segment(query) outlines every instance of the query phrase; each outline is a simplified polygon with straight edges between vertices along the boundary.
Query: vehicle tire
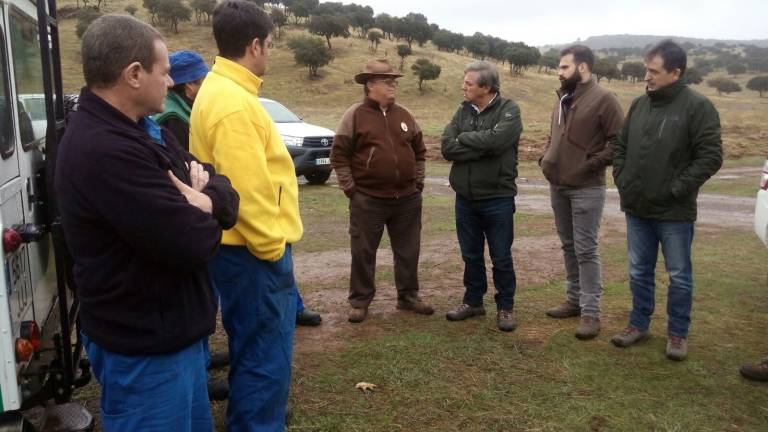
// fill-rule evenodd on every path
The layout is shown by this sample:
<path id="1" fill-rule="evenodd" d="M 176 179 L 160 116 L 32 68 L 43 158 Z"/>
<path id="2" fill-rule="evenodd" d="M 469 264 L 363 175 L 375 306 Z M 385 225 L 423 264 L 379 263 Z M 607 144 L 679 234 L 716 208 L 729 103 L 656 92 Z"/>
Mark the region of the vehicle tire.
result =
<path id="1" fill-rule="evenodd" d="M 307 182 L 311 185 L 321 185 L 325 183 L 329 179 L 331 172 L 329 171 L 325 172 L 323 171 L 315 171 L 305 175 Z"/>

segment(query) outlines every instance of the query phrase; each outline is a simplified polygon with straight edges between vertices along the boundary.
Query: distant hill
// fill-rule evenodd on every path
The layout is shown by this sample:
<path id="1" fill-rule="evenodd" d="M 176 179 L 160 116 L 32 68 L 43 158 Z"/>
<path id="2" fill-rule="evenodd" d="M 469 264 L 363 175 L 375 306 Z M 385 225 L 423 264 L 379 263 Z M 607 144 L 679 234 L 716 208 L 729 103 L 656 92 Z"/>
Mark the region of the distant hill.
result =
<path id="1" fill-rule="evenodd" d="M 717 44 L 736 45 L 749 44 L 764 48 L 768 46 L 768 39 L 744 40 L 701 39 L 697 38 L 668 36 L 638 35 L 610 35 L 592 36 L 582 41 L 577 42 L 587 45 L 594 50 L 612 48 L 643 48 L 650 44 L 654 44 L 663 39 L 671 38 L 680 43 L 689 42 L 695 45 L 709 46 L 713 46 Z M 551 48 L 557 48 L 565 46 L 570 44 L 544 46 L 545 50 Z"/>

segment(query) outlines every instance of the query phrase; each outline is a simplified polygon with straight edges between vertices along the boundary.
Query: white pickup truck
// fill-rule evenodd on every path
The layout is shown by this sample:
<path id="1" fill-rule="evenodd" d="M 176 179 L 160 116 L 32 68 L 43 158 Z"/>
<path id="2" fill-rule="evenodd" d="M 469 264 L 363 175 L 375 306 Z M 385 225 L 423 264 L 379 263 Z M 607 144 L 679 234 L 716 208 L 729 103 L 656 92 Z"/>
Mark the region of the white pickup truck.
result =
<path id="1" fill-rule="evenodd" d="M 757 194 L 754 219 L 754 228 L 757 235 L 766 246 L 768 246 L 768 158 L 763 166 L 760 184 L 760 188 Z"/>

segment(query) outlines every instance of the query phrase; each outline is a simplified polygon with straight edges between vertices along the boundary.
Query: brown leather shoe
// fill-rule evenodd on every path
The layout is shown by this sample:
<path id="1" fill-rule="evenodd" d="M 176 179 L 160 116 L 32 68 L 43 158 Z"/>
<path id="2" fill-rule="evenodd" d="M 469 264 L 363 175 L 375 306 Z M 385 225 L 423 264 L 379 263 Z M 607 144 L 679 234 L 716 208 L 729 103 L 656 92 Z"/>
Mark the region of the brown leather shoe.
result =
<path id="1" fill-rule="evenodd" d="M 396 308 L 400 310 L 404 310 L 411 311 L 418 314 L 426 315 L 430 315 L 434 313 L 433 307 L 419 299 L 413 300 L 398 300 Z"/>
<path id="2" fill-rule="evenodd" d="M 666 347 L 666 355 L 668 359 L 676 361 L 682 361 L 687 357 L 688 349 L 687 339 L 685 338 L 669 334 Z"/>
<path id="3" fill-rule="evenodd" d="M 571 304 L 567 301 L 556 307 L 548 309 L 546 312 L 547 315 L 554 318 L 563 318 L 576 317 L 581 314 L 581 310 L 580 306 Z"/>
<path id="4" fill-rule="evenodd" d="M 615 346 L 623 348 L 628 347 L 649 337 L 649 333 L 648 330 L 643 330 L 629 326 L 620 333 L 614 336 L 611 341 Z"/>
<path id="5" fill-rule="evenodd" d="M 360 323 L 364 321 L 367 316 L 367 307 L 359 308 L 351 307 L 349 313 L 348 317 L 348 321 L 352 323 Z"/>
<path id="6" fill-rule="evenodd" d="M 577 339 L 583 340 L 587 340 L 595 338 L 599 334 L 600 330 L 600 322 L 599 318 L 594 317 L 590 316 L 581 316 L 580 323 L 576 330 L 575 335 Z"/>
<path id="7" fill-rule="evenodd" d="M 498 329 L 505 332 L 509 332 L 514 331 L 517 327 L 517 322 L 513 316 L 512 310 L 501 310 L 501 309 L 497 311 L 497 325 Z"/>
<path id="8" fill-rule="evenodd" d="M 768 382 L 768 357 L 767 357 L 756 363 L 743 365 L 740 369 L 740 373 L 744 378 L 755 381 Z"/>

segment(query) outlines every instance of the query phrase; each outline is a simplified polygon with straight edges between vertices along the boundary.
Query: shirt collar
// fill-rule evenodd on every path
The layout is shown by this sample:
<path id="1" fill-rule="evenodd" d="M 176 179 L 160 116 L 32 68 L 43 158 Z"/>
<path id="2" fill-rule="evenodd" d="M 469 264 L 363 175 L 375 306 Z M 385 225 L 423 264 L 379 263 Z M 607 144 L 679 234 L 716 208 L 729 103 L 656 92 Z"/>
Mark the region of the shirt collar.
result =
<path id="1" fill-rule="evenodd" d="M 246 68 L 238 63 L 223 57 L 217 56 L 215 59 L 215 63 L 211 71 L 219 75 L 226 77 L 236 83 L 250 93 L 254 95 L 258 96 L 259 90 L 263 82 L 264 81 Z"/>

